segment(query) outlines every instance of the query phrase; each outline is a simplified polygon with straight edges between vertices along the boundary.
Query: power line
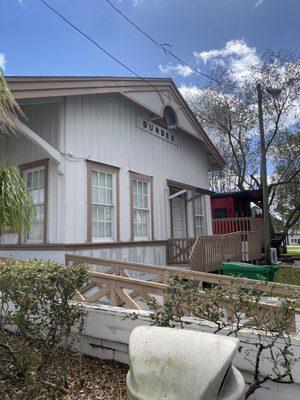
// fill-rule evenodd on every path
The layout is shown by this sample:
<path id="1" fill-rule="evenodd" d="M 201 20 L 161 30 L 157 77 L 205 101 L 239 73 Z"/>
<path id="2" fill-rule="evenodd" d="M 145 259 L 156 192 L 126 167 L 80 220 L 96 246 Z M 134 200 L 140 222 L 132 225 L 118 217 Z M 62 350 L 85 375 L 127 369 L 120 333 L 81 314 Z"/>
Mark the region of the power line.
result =
<path id="1" fill-rule="evenodd" d="M 151 83 L 145 78 L 141 76 L 132 69 L 126 65 L 109 52 L 101 45 L 87 34 L 70 21 L 65 17 L 58 11 L 48 3 L 44 0 L 40 0 L 41 4 L 42 3 L 50 10 L 80 34 L 93 44 L 100 50 L 132 74 L 144 82 L 150 87 L 151 87 L 156 91 L 167 98 L 168 100 L 172 99 L 177 105 L 182 106 L 175 98 L 168 95 L 164 92 Z M 207 135 L 208 142 L 211 142 L 208 136 Z"/>
<path id="2" fill-rule="evenodd" d="M 48 3 L 44 0 L 40 0 L 43 4 L 60 18 L 88 40 L 109 57 L 112 59 L 132 74 L 143 81 L 149 86 L 151 87 L 164 96 L 168 98 L 169 101 L 170 97 L 171 96 L 169 96 L 151 83 L 145 78 L 141 76 L 132 69 L 126 65 L 109 52 L 101 45 L 91 37 L 75 25 L 65 17 L 58 11 Z M 172 98 L 176 103 L 180 106 L 180 105 L 176 100 Z"/>
<path id="3" fill-rule="evenodd" d="M 166 54 L 171 56 L 179 62 L 193 71 L 217 83 L 219 83 L 220 82 L 216 79 L 206 74 L 187 63 L 182 59 L 175 54 L 172 50 L 172 46 L 169 44 L 160 42 L 155 39 L 146 32 L 141 28 L 134 22 L 123 12 L 118 8 L 109 0 L 104 0 L 130 24 L 141 33 L 151 41 L 156 47 L 161 48 L 164 52 Z"/>

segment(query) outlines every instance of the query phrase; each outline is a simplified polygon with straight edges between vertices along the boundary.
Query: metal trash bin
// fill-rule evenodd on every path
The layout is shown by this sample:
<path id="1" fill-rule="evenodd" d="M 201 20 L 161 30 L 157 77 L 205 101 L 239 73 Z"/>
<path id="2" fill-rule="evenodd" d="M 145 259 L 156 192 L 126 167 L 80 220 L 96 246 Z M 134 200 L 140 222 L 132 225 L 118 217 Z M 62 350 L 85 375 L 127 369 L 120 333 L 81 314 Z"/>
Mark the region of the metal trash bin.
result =
<path id="1" fill-rule="evenodd" d="M 240 277 L 244 277 L 249 279 L 266 280 L 272 282 L 274 274 L 278 269 L 278 267 L 273 265 L 256 265 L 240 262 L 222 262 L 221 269 L 221 274 L 226 275 Z"/>
<path id="2" fill-rule="evenodd" d="M 242 376 L 238 370 L 232 366 L 232 361 L 239 347 L 239 339 L 230 338 L 217 335 L 189 330 L 142 326 L 134 329 L 129 339 L 129 351 L 130 369 L 127 376 L 127 395 L 129 400 L 214 400 L 240 400 L 244 399 L 245 384 Z"/>

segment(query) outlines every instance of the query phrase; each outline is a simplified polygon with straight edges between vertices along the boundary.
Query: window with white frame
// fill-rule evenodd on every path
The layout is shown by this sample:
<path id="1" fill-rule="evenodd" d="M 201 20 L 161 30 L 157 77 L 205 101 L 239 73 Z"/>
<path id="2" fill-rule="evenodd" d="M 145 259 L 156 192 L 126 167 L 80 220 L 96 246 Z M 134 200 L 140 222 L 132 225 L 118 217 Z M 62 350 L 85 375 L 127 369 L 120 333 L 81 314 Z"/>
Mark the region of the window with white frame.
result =
<path id="1" fill-rule="evenodd" d="M 24 170 L 23 175 L 25 182 L 27 188 L 32 198 L 33 202 L 35 206 L 36 214 L 30 222 L 30 227 L 25 233 L 24 238 L 26 242 L 44 242 L 45 211 L 45 167 L 41 166 L 32 169 Z"/>
<path id="2" fill-rule="evenodd" d="M 200 196 L 194 199 L 194 211 L 195 231 L 195 235 L 204 235 L 206 232 L 204 205 L 204 196 Z"/>
<path id="3" fill-rule="evenodd" d="M 151 235 L 151 200 L 150 185 L 148 181 L 133 178 L 132 181 L 133 208 L 133 231 L 135 240 L 145 240 L 150 239 Z"/>
<path id="4" fill-rule="evenodd" d="M 113 240 L 114 234 L 115 209 L 114 198 L 114 174 L 112 173 L 93 169 L 91 172 L 91 192 L 92 210 L 91 214 L 92 220 L 92 239 L 95 240 L 100 239 L 109 240 Z"/>

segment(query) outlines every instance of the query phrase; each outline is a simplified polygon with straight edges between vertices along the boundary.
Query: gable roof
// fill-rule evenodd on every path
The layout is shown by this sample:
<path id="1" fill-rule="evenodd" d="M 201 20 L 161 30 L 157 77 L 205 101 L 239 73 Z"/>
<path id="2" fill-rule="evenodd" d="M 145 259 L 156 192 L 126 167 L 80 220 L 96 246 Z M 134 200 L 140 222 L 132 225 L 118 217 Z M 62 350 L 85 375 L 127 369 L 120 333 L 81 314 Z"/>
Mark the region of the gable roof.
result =
<path id="1" fill-rule="evenodd" d="M 206 133 L 171 78 L 140 78 L 130 77 L 66 76 L 8 76 L 6 79 L 13 94 L 16 100 L 65 96 L 108 93 L 119 93 L 162 116 L 160 111 L 151 109 L 150 107 L 138 101 L 138 94 L 148 92 L 157 93 L 165 104 L 176 105 L 184 115 L 187 121 L 187 126 L 181 128 L 202 142 L 206 148 L 209 159 L 213 167 L 217 169 L 223 168 L 225 163 L 223 158 Z M 188 130 L 188 125 L 192 128 Z"/>

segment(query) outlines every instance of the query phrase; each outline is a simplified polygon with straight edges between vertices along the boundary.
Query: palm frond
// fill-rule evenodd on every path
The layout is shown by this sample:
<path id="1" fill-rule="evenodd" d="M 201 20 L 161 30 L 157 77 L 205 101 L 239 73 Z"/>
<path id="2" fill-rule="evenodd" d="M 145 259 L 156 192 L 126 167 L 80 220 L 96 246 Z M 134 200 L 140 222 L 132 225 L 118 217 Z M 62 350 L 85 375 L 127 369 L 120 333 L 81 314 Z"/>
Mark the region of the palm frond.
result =
<path id="1" fill-rule="evenodd" d="M 4 233 L 12 232 L 13 233 L 20 233 L 29 228 L 31 222 L 35 219 L 36 215 L 35 208 L 31 196 L 26 187 L 21 175 L 17 169 L 12 167 L 0 166 L 0 236 Z"/>
<path id="2" fill-rule="evenodd" d="M 16 122 L 19 116 L 23 116 L 23 112 L 14 98 L 8 86 L 4 76 L 1 67 L 0 69 L 0 136 L 10 134 L 16 133 Z"/>

